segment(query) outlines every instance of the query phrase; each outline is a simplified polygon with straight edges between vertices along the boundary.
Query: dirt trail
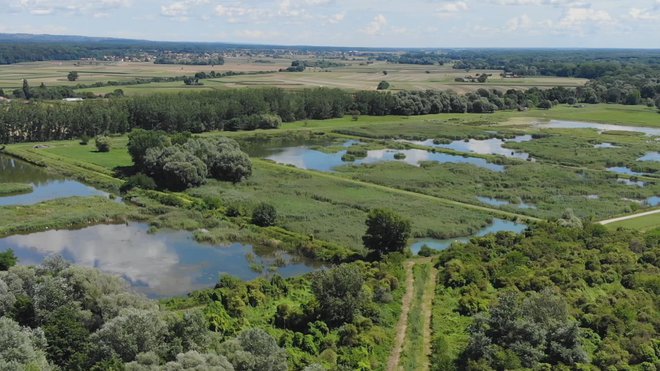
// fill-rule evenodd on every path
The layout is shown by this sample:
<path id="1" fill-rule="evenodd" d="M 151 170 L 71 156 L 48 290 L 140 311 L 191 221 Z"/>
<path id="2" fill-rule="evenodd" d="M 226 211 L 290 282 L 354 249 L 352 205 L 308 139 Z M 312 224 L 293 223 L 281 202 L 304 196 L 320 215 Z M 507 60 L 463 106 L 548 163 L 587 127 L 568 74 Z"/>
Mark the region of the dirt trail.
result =
<path id="1" fill-rule="evenodd" d="M 433 265 L 431 257 L 426 263 L 431 265 L 431 270 L 430 275 L 425 285 L 422 309 L 424 324 L 423 342 L 424 346 L 423 350 L 424 352 L 424 357 L 423 370 L 430 370 L 430 358 L 432 351 L 432 340 L 433 332 L 432 313 L 434 297 L 435 297 L 436 282 L 438 271 Z"/>
<path id="2" fill-rule="evenodd" d="M 387 367 L 387 371 L 393 371 L 397 370 L 403 348 L 408 326 L 408 316 L 413 296 L 414 286 L 414 282 L 413 267 L 416 263 L 412 261 L 405 262 L 406 282 L 406 290 L 402 299 L 402 309 L 399 321 L 396 328 L 396 336 L 393 349 L 388 362 Z"/>
<path id="3" fill-rule="evenodd" d="M 660 213 L 660 209 L 656 210 L 641 213 L 627 216 L 600 221 L 599 224 L 604 225 L 622 221 L 629 220 L 641 217 L 655 214 Z"/>

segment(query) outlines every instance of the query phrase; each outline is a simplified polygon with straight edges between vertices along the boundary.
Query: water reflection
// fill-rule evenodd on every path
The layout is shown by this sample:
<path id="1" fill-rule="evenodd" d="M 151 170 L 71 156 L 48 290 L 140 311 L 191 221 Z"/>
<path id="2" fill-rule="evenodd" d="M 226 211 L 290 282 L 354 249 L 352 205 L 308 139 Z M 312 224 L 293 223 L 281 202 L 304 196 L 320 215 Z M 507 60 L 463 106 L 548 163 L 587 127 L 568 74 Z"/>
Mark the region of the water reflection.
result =
<path id="1" fill-rule="evenodd" d="M 431 239 L 426 239 L 418 240 L 411 245 L 412 253 L 416 255 L 424 245 L 436 250 L 443 250 L 449 248 L 454 243 L 467 243 L 472 237 L 482 237 L 492 233 L 503 232 L 509 232 L 520 233 L 527 229 L 527 225 L 525 224 L 513 222 L 501 219 L 494 219 L 491 225 L 482 229 L 476 233 L 469 237 L 456 238 L 443 240 Z"/>
<path id="2" fill-rule="evenodd" d="M 646 182 L 633 180 L 630 179 L 620 178 L 616 180 L 619 183 L 630 186 L 644 187 L 646 186 Z"/>
<path id="3" fill-rule="evenodd" d="M 536 205 L 529 204 L 522 202 L 514 204 L 506 200 L 487 197 L 477 196 L 477 199 L 481 202 L 485 204 L 497 207 L 506 206 L 512 205 L 513 206 L 520 209 L 536 209 Z"/>
<path id="4" fill-rule="evenodd" d="M 638 161 L 660 161 L 660 152 L 650 152 L 646 154 L 638 159 Z"/>
<path id="5" fill-rule="evenodd" d="M 255 278 L 261 275 L 252 269 L 246 254 L 256 253 L 254 263 L 262 265 L 266 268 L 280 262 L 286 264 L 277 271 L 284 276 L 292 276 L 307 273 L 319 267 L 312 262 L 280 253 L 256 251 L 252 246 L 235 243 L 225 247 L 214 247 L 198 243 L 192 239 L 190 233 L 181 231 L 149 234 L 147 224 L 134 223 L 129 225 L 101 225 L 78 230 L 57 230 L 25 235 L 11 236 L 0 240 L 0 251 L 12 248 L 20 260 L 20 264 L 38 264 L 48 255 L 59 254 L 68 260 L 77 264 L 97 268 L 109 273 L 120 275 L 130 282 L 135 288 L 151 297 L 161 297 L 182 295 L 194 290 L 209 287 L 215 284 L 220 273 L 227 273 L 246 280 Z"/>
<path id="6" fill-rule="evenodd" d="M 399 150 L 385 149 L 371 150 L 366 152 L 366 157 L 358 158 L 351 162 L 358 165 L 392 161 L 399 161 L 418 167 L 422 161 L 433 161 L 443 163 L 459 163 L 470 164 L 494 171 L 501 172 L 505 170 L 505 166 L 492 163 L 484 159 L 479 158 L 446 154 L 416 149 Z M 342 158 L 348 151 L 344 150 L 334 153 L 327 153 L 304 146 L 268 148 L 269 153 L 262 156 L 278 163 L 292 165 L 299 168 L 330 172 L 335 168 L 347 164 Z M 405 158 L 394 159 L 397 153 L 404 154 Z M 347 142 L 341 145 L 345 147 L 352 145 Z"/>
<path id="7" fill-rule="evenodd" d="M 76 196 L 92 196 L 96 195 L 107 196 L 108 194 L 76 181 L 65 179 L 66 178 L 48 172 L 43 169 L 20 160 L 15 159 L 6 155 L 0 154 L 0 183 L 25 183 L 33 185 L 33 191 L 29 193 L 23 194 L 0 197 L 0 206 L 13 205 L 27 205 L 55 199 Z"/>
<path id="8" fill-rule="evenodd" d="M 494 138 L 484 140 L 470 139 L 466 141 L 464 140 L 459 140 L 446 144 L 440 143 L 436 144 L 433 139 L 422 141 L 403 141 L 414 144 L 438 148 L 443 148 L 450 149 L 462 152 L 468 152 L 480 154 L 487 154 L 500 155 L 511 158 L 516 158 L 526 160 L 530 158 L 530 154 L 516 151 L 504 147 L 504 144 L 508 142 L 514 142 L 519 143 L 531 141 L 533 139 L 531 135 L 522 135 L 514 138 L 505 140 Z"/>
<path id="9" fill-rule="evenodd" d="M 594 148 L 610 149 L 611 148 L 620 148 L 620 147 L 613 144 L 614 143 L 604 142 L 606 143 L 602 143 L 594 145 Z"/>
<path id="10" fill-rule="evenodd" d="M 611 167 L 607 168 L 608 171 L 616 173 L 621 174 L 636 176 L 643 176 L 648 174 L 633 171 L 633 170 L 628 167 Z"/>
<path id="11" fill-rule="evenodd" d="M 660 204 L 660 196 L 653 196 L 648 198 L 643 202 L 647 205 L 652 207 L 659 206 Z"/>
<path id="12" fill-rule="evenodd" d="M 601 133 L 605 131 L 623 131 L 644 133 L 648 136 L 660 136 L 660 129 L 656 128 L 644 127 L 630 126 L 607 124 L 570 121 L 552 120 L 547 123 L 540 123 L 536 124 L 537 127 L 546 128 L 571 129 L 586 128 L 596 129 Z"/>

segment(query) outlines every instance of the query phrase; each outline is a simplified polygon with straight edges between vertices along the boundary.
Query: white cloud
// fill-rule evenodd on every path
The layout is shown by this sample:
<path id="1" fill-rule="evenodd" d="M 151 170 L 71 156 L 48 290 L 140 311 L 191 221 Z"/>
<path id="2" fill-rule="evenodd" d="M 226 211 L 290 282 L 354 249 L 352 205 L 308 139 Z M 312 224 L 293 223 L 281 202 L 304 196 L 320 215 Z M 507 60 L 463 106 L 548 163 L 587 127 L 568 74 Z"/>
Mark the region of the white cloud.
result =
<path id="1" fill-rule="evenodd" d="M 657 6 L 659 7 L 650 9 L 632 8 L 630 10 L 628 16 L 632 19 L 636 21 L 655 21 L 660 20 L 660 5 Z M 660 2 L 657 3 L 660 4 Z"/>
<path id="2" fill-rule="evenodd" d="M 607 11 L 588 8 L 581 8 L 571 7 L 573 8 L 568 8 L 565 14 L 559 23 L 559 27 L 573 28 L 581 26 L 585 24 L 596 24 L 598 25 L 614 23 L 614 19 Z"/>
<path id="3" fill-rule="evenodd" d="M 373 20 L 363 30 L 363 32 L 369 35 L 376 35 L 381 34 L 383 30 L 388 24 L 387 18 L 384 15 L 380 14 L 375 16 Z"/>
<path id="4" fill-rule="evenodd" d="M 446 14 L 463 12 L 469 10 L 469 8 L 468 4 L 464 1 L 455 1 L 451 2 L 448 2 L 444 3 L 437 8 L 437 11 L 442 14 Z"/>
<path id="5" fill-rule="evenodd" d="M 531 18 L 527 14 L 523 14 L 520 16 L 512 18 L 507 22 L 506 26 L 506 30 L 513 32 L 521 30 L 525 30 L 531 28 L 532 24 Z"/>
<path id="6" fill-rule="evenodd" d="M 161 15 L 168 17 L 175 17 L 181 19 L 185 19 L 188 15 L 191 8 L 195 6 L 207 4 L 210 0 L 185 0 L 181 1 L 177 1 L 166 5 L 161 6 Z M 116 0 L 109 0 L 114 1 Z"/>

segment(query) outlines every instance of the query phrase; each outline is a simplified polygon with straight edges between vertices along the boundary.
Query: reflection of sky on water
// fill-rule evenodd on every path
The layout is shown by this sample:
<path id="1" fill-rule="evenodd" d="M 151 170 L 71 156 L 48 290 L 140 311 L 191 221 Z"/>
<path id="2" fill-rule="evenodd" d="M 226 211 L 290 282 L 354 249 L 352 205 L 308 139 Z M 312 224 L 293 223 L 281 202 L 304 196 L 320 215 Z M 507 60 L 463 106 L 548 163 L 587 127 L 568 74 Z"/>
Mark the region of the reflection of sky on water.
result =
<path id="1" fill-rule="evenodd" d="M 606 143 L 602 143 L 594 145 L 594 148 L 600 148 L 604 149 L 613 148 L 620 148 L 620 147 L 613 144 L 614 143 L 604 142 Z"/>
<path id="2" fill-rule="evenodd" d="M 235 243 L 225 247 L 215 247 L 201 244 L 194 241 L 189 232 L 168 232 L 149 234 L 147 225 L 134 223 L 129 225 L 101 225 L 78 230 L 60 230 L 8 237 L 0 240 L 0 252 L 12 247 L 19 258 L 21 264 L 39 264 L 47 255 L 60 254 L 68 260 L 80 265 L 98 268 L 106 272 L 122 276 L 140 291 L 152 297 L 183 295 L 193 290 L 214 286 L 220 273 L 227 273 L 243 279 L 254 279 L 260 275 L 251 269 L 245 254 L 254 252 L 252 246 Z M 284 277 L 306 273 L 315 269 L 312 264 L 292 262 L 293 258 L 285 254 L 281 254 L 282 259 L 291 264 L 278 270 Z M 268 266 L 274 262 L 274 257 L 257 257 L 256 262 Z"/>
<path id="3" fill-rule="evenodd" d="M 648 198 L 643 202 L 646 204 L 652 207 L 659 206 L 660 204 L 660 196 L 653 196 Z"/>
<path id="4" fill-rule="evenodd" d="M 472 237 L 482 237 L 490 234 L 504 231 L 518 233 L 522 232 L 528 227 L 525 224 L 513 222 L 501 219 L 494 219 L 492 224 L 482 229 L 473 235 L 469 237 L 455 238 L 443 240 L 431 239 L 426 239 L 418 240 L 410 246 L 414 255 L 416 255 L 424 245 L 436 250 L 443 250 L 449 248 L 454 242 L 463 243 L 467 243 Z"/>
<path id="5" fill-rule="evenodd" d="M 648 136 L 660 136 L 660 129 L 656 128 L 642 127 L 594 123 L 569 121 L 553 120 L 547 123 L 540 123 L 536 124 L 537 127 L 546 128 L 571 129 L 586 128 L 597 129 L 599 132 L 610 131 L 624 131 L 644 133 Z"/>
<path id="6" fill-rule="evenodd" d="M 292 165 L 299 168 L 330 172 L 335 168 L 349 163 L 358 164 L 370 164 L 389 161 L 400 161 L 417 167 L 421 161 L 435 161 L 443 163 L 463 163 L 470 164 L 498 172 L 504 171 L 504 166 L 491 163 L 484 159 L 479 158 L 458 156 L 441 153 L 435 153 L 418 149 L 396 150 L 384 149 L 367 151 L 367 156 L 364 158 L 357 158 L 352 162 L 346 162 L 342 160 L 342 156 L 346 154 L 346 150 L 335 153 L 327 153 L 312 149 L 304 146 L 271 149 L 271 153 L 266 158 L 279 163 Z M 393 157 L 397 153 L 403 153 L 407 158 L 398 160 Z"/>
<path id="7" fill-rule="evenodd" d="M 660 152 L 650 152 L 646 154 L 638 159 L 638 161 L 660 161 Z"/>
<path id="8" fill-rule="evenodd" d="M 620 174 L 630 175 L 637 176 L 643 176 L 647 174 L 636 172 L 631 169 L 627 167 L 610 167 L 606 169 L 608 170 L 608 171 Z"/>
<path id="9" fill-rule="evenodd" d="M 488 197 L 477 196 L 477 199 L 481 202 L 485 204 L 497 207 L 511 205 L 517 208 L 522 209 L 536 209 L 536 205 L 529 204 L 522 202 L 517 204 L 513 204 L 507 200 L 499 199 Z"/>
<path id="10" fill-rule="evenodd" d="M 616 181 L 622 184 L 630 186 L 645 187 L 646 185 L 646 183 L 642 181 L 635 181 L 628 179 L 620 178 Z"/>
<path id="11" fill-rule="evenodd" d="M 503 145 L 508 142 L 515 142 L 520 143 L 530 141 L 533 139 L 531 135 L 525 135 L 505 140 L 494 138 L 484 140 L 470 139 L 468 141 L 462 140 L 454 141 L 448 144 L 435 144 L 433 139 L 422 141 L 403 141 L 419 145 L 440 148 L 450 149 L 462 152 L 470 152 L 480 154 L 486 154 L 501 155 L 506 157 L 515 158 L 526 160 L 531 156 L 528 153 L 520 152 L 510 149 L 504 148 Z"/>
<path id="12" fill-rule="evenodd" d="M 43 169 L 20 160 L 15 159 L 5 155 L 0 154 L 0 182 L 28 183 L 33 185 L 33 190 L 29 193 L 0 197 L 0 206 L 13 205 L 28 205 L 55 199 L 76 196 L 91 196 L 96 195 L 107 196 L 108 194 L 76 181 L 71 180 L 67 180 L 61 177 L 47 172 Z"/>

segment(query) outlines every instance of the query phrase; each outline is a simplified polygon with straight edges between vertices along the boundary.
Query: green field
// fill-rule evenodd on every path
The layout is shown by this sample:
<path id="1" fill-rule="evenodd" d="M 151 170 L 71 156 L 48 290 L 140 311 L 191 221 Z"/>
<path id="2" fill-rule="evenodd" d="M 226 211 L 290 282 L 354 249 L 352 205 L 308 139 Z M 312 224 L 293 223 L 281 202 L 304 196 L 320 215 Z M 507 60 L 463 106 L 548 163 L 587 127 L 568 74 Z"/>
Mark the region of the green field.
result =
<path id="1" fill-rule="evenodd" d="M 626 228 L 638 230 L 645 232 L 646 231 L 651 231 L 660 228 L 660 212 L 655 214 L 649 215 L 614 223 L 609 224 L 606 226 L 610 229 Z"/>

